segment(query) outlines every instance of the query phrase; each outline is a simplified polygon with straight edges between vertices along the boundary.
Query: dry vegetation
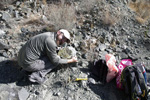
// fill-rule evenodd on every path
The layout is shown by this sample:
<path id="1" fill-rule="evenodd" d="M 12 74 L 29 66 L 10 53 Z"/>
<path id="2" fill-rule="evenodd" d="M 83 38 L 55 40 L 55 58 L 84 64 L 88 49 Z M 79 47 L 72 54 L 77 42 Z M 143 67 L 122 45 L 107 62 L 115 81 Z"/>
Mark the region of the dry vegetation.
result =
<path id="1" fill-rule="evenodd" d="M 150 2 L 142 0 L 139 1 L 134 2 L 130 2 L 129 4 L 129 7 L 134 11 L 136 12 L 137 16 L 136 15 L 136 19 L 139 23 L 143 24 L 149 20 L 150 16 Z"/>
<path id="2" fill-rule="evenodd" d="M 101 17 L 99 18 L 101 19 L 97 19 L 102 21 L 102 24 L 107 25 L 113 25 L 119 21 L 120 12 L 117 10 L 113 8 L 110 8 L 110 6 L 105 4 L 101 5 L 101 2 L 105 2 L 105 0 L 34 0 L 37 6 L 31 9 L 36 9 L 40 8 L 40 4 L 44 4 L 45 5 L 40 12 L 30 14 L 30 16 L 25 20 L 24 21 L 24 27 L 27 25 L 32 25 L 37 26 L 34 28 L 33 26 L 33 30 L 39 29 L 37 30 L 39 30 L 44 28 L 45 26 L 47 30 L 57 30 L 61 28 L 64 28 L 70 30 L 75 27 L 76 24 L 78 23 L 83 24 L 83 20 L 86 19 L 82 17 L 84 16 L 83 14 L 84 12 L 89 13 L 92 11 L 95 5 L 99 4 L 98 6 L 103 10 L 99 9 L 100 15 L 96 15 Z M 16 0 L 1 0 L 4 2 L 11 2 Z M 43 20 L 43 19 L 43 15 L 46 16 L 47 21 Z M 81 12 L 80 16 L 78 16 L 77 13 L 77 12 Z M 79 23 L 77 20 L 77 16 L 80 20 L 81 19 Z M 21 0 L 24 1 L 30 1 L 28 0 Z M 93 24 L 91 24 L 91 27 L 93 27 Z M 79 1 L 81 2 L 78 2 Z M 51 27 L 52 26 L 54 27 Z M 52 28 L 54 29 L 51 29 Z"/>
<path id="3" fill-rule="evenodd" d="M 81 2 L 80 2 L 78 7 L 77 10 L 81 12 L 86 12 L 86 13 L 91 11 L 91 10 L 94 6 L 95 5 L 100 1 L 102 0 L 81 0 Z"/>
<path id="4" fill-rule="evenodd" d="M 111 14 L 111 11 L 110 10 L 106 8 L 107 10 L 103 12 L 104 14 L 103 18 L 102 16 L 102 21 L 104 22 L 101 22 L 105 25 L 106 25 L 110 26 L 116 24 L 117 22 L 117 20 L 118 22 L 120 18 L 119 15 L 120 15 L 118 11 L 115 15 Z"/>
<path id="5" fill-rule="evenodd" d="M 10 4 L 14 2 L 15 1 L 17 0 L 0 0 L 0 3 L 4 5 L 6 4 Z"/>
<path id="6" fill-rule="evenodd" d="M 43 11 L 37 13 L 41 16 L 37 17 L 36 16 L 37 14 L 33 14 L 32 17 L 28 17 L 31 19 L 29 20 L 24 24 L 28 25 L 26 24 L 30 25 L 28 24 L 33 25 L 35 25 L 39 27 L 39 29 L 41 29 L 45 27 L 47 29 L 45 30 L 52 31 L 57 31 L 59 29 L 64 28 L 70 30 L 75 26 L 76 20 L 76 13 L 75 8 L 73 4 L 70 5 L 65 3 L 65 0 L 61 0 L 56 3 L 52 3 L 48 4 L 46 0 L 42 0 L 42 1 L 45 5 L 45 7 L 41 10 Z M 42 18 L 45 17 L 46 19 Z M 37 2 L 38 4 L 38 1 Z M 51 27 L 52 26 L 54 27 Z"/>
<path id="7" fill-rule="evenodd" d="M 44 4 L 45 5 L 43 9 L 39 12 L 38 13 L 34 13 L 30 14 L 30 16 L 25 20 L 24 21 L 24 25 L 32 25 L 37 26 L 38 29 L 42 29 L 43 27 L 47 27 L 48 30 L 57 30 L 61 28 L 64 28 L 70 30 L 73 28 L 74 28 L 75 24 L 79 22 L 77 22 L 77 12 L 81 12 L 81 14 L 78 18 L 82 16 L 83 16 L 84 11 L 85 12 L 88 13 L 92 10 L 95 5 L 105 0 L 33 0 L 36 6 L 32 9 L 38 9 L 40 6 L 40 4 Z M 109 9 L 109 7 L 103 7 L 104 10 L 102 12 L 104 16 L 97 20 L 102 20 L 104 25 L 111 25 L 115 24 L 118 19 L 117 17 L 112 14 L 112 13 Z M 16 1 L 14 0 L 2 0 L 2 2 L 8 3 Z M 46 21 L 44 20 L 43 19 L 43 15 L 45 15 L 47 19 Z M 49 26 L 53 26 L 54 29 L 50 29 L 48 28 Z M 82 21 L 84 18 L 82 17 L 81 20 L 81 24 L 83 24 Z M 28 0 L 21 0 L 24 1 L 30 1 Z M 101 6 L 100 4 L 99 6 Z M 81 2 L 78 2 L 79 1 Z M 34 28 L 33 29 L 34 31 Z"/>
<path id="8" fill-rule="evenodd" d="M 48 5 L 48 7 L 45 7 L 44 12 L 47 17 L 48 21 L 48 23 L 54 25 L 56 30 L 61 29 L 59 28 L 64 28 L 69 30 L 73 28 L 76 22 L 76 14 L 75 9 L 73 5 L 69 5 L 61 4 L 57 5 L 53 4 L 49 4 L 51 5 Z"/>
<path id="9" fill-rule="evenodd" d="M 29 26 L 33 26 L 32 29 L 32 31 L 45 29 L 48 31 L 57 31 L 59 29 L 64 28 L 70 30 L 75 26 L 76 20 L 76 14 L 75 9 L 73 4 L 69 5 L 64 3 L 64 0 L 61 0 L 61 2 L 54 4 L 56 3 L 49 4 L 45 1 L 47 0 L 42 0 L 43 3 L 45 4 L 44 8 L 39 12 L 37 13 L 33 13 L 28 16 L 26 20 L 24 20 L 24 27 L 27 27 L 29 24 Z M 37 1 L 37 4 L 39 4 L 40 1 Z M 36 7 L 38 10 L 38 6 Z"/>
<path id="10" fill-rule="evenodd" d="M 103 16 L 101 17 L 102 21 L 102 22 L 104 25 L 108 25 L 109 26 L 114 25 L 121 20 L 121 19 L 123 15 L 123 14 L 120 13 L 120 11 L 119 7 L 113 7 L 113 6 L 109 4 L 107 4 L 103 5 L 100 9 L 100 10 Z M 99 4 L 100 7 L 102 4 Z"/>

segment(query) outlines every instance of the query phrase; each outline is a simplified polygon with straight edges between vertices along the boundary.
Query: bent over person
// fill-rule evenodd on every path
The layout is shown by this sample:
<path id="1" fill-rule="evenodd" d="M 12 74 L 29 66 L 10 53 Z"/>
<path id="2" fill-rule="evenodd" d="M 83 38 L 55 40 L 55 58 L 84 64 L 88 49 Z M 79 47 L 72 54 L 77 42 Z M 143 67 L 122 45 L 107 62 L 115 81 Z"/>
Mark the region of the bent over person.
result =
<path id="1" fill-rule="evenodd" d="M 18 62 L 19 66 L 20 66 L 26 71 L 31 72 L 31 75 L 29 75 L 29 80 L 32 82 L 36 82 L 40 84 L 42 84 L 45 80 L 45 75 L 60 64 L 65 64 L 70 63 L 77 62 L 77 58 L 76 57 L 72 57 L 72 59 L 61 59 L 57 54 L 56 49 L 57 51 L 57 46 L 59 46 L 66 42 L 69 43 L 70 41 L 70 34 L 67 30 L 63 29 L 62 29 L 57 32 L 47 32 L 40 34 L 37 35 L 33 37 L 28 41 L 26 43 L 20 50 L 18 56 Z"/>

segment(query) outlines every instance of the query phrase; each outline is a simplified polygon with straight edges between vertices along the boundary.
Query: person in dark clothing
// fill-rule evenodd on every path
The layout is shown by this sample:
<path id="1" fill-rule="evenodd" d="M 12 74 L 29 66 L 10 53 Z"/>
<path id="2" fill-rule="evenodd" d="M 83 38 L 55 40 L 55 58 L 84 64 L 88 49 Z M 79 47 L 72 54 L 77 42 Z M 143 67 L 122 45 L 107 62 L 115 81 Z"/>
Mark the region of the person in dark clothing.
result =
<path id="1" fill-rule="evenodd" d="M 26 71 L 31 72 L 31 75 L 29 75 L 29 80 L 32 82 L 36 82 L 40 84 L 42 84 L 45 80 L 45 75 L 53 69 L 57 67 L 60 64 L 65 64 L 70 63 L 77 62 L 77 57 L 72 57 L 72 59 L 62 59 L 58 56 L 56 51 L 58 46 L 59 46 L 65 43 L 65 42 L 69 43 L 70 41 L 70 34 L 67 30 L 63 29 L 60 29 L 57 33 L 53 32 L 47 32 L 40 34 L 37 35 L 33 37 L 28 41 L 25 44 L 20 50 L 18 56 L 18 62 L 19 66 L 20 66 Z"/>

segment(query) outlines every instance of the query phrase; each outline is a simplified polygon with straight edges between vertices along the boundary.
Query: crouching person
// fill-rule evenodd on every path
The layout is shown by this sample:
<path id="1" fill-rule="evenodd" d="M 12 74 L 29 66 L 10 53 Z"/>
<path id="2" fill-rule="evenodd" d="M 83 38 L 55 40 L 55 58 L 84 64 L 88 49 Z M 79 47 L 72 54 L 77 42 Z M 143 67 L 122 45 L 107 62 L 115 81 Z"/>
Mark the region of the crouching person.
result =
<path id="1" fill-rule="evenodd" d="M 70 63 L 77 62 L 77 58 L 76 57 L 72 57 L 72 59 L 62 59 L 58 56 L 56 50 L 57 52 L 57 47 L 61 45 L 66 42 L 69 43 L 70 41 L 70 34 L 67 30 L 63 29 L 62 29 L 57 32 L 47 32 L 37 35 L 33 37 L 28 41 L 26 43 L 20 50 L 18 56 L 18 62 L 19 66 L 20 66 L 26 71 L 31 72 L 31 75 L 29 75 L 29 79 L 31 82 L 35 82 L 41 84 L 46 80 L 45 77 L 45 75 L 53 69 L 57 67 L 60 64 L 65 64 Z"/>

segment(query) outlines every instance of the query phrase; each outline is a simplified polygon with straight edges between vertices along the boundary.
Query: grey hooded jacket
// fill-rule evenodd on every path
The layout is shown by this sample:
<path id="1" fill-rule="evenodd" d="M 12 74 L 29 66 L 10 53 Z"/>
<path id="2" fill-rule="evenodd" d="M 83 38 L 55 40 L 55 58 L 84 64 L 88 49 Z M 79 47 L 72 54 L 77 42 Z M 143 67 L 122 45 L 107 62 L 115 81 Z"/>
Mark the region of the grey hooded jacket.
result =
<path id="1" fill-rule="evenodd" d="M 42 33 L 33 37 L 28 41 L 27 42 L 20 50 L 18 56 L 18 62 L 20 66 L 24 68 L 27 67 L 35 61 L 39 59 L 39 58 L 44 56 L 48 56 L 49 59 L 51 63 L 55 66 L 57 66 L 59 64 L 65 64 L 67 63 L 67 59 L 61 59 L 57 54 L 56 50 L 57 46 L 56 41 L 56 33 L 50 32 L 44 32 L 46 33 Z"/>

